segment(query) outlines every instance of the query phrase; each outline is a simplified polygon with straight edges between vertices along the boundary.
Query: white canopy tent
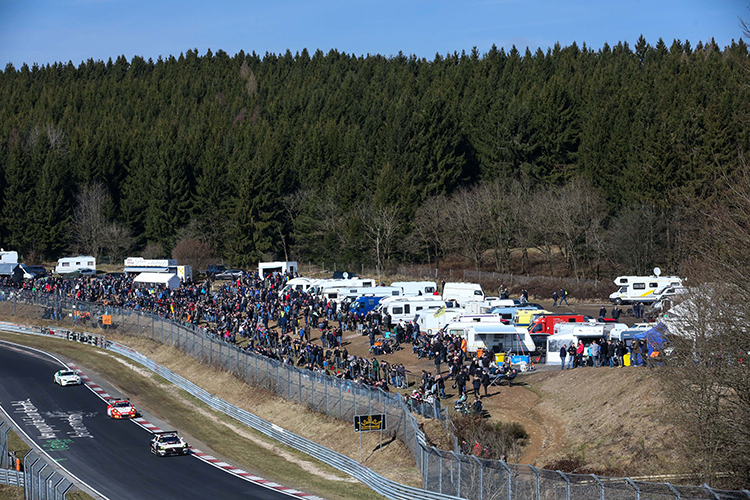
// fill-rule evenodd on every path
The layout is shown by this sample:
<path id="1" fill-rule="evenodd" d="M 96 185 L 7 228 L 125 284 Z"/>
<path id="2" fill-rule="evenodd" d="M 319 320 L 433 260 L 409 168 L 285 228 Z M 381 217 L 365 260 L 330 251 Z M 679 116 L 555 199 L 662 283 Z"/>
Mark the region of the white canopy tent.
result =
<path id="1" fill-rule="evenodd" d="M 170 273 L 158 273 L 144 272 L 135 277 L 134 283 L 139 284 L 164 285 L 168 286 L 168 288 L 173 289 L 179 287 L 181 282 L 180 278 L 176 274 Z"/>

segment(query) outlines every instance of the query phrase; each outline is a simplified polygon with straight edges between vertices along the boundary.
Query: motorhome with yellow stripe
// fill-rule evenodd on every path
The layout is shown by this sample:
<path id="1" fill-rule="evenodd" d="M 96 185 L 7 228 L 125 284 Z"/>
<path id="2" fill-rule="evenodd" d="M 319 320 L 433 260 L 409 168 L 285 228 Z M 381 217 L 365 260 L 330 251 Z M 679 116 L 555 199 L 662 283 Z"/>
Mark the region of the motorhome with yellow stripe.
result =
<path id="1" fill-rule="evenodd" d="M 648 303 L 652 303 L 659 299 L 659 295 L 656 292 L 668 286 L 683 286 L 682 279 L 676 276 L 660 276 L 660 272 L 659 268 L 655 268 L 653 276 L 619 276 L 613 282 L 620 288 L 610 295 L 610 301 L 617 305 L 626 304 L 630 304 L 638 302 Z"/>

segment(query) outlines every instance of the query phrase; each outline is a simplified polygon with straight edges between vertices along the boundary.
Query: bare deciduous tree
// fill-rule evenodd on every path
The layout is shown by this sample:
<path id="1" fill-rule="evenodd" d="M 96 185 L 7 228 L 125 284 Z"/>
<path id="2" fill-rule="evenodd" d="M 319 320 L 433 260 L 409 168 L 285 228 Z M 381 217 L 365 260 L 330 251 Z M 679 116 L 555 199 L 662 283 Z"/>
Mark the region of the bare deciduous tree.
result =
<path id="1" fill-rule="evenodd" d="M 111 198 L 105 186 L 98 183 L 91 183 L 83 186 L 76 196 L 72 222 L 71 242 L 74 251 L 99 258 L 106 245 L 105 234 L 108 223 L 106 213 L 111 203 Z"/>
<path id="2" fill-rule="evenodd" d="M 391 205 L 375 208 L 370 205 L 360 205 L 357 210 L 358 215 L 363 225 L 366 229 L 366 235 L 375 245 L 379 279 L 383 260 L 389 262 L 396 233 L 402 224 L 398 219 L 398 207 Z"/>
<path id="3" fill-rule="evenodd" d="M 460 255 L 473 261 L 476 271 L 480 271 L 482 254 L 489 248 L 487 229 L 487 224 L 489 217 L 489 213 L 480 192 L 476 189 L 464 188 L 453 194 L 449 200 L 445 220 L 451 236 L 451 249 Z"/>
<path id="4" fill-rule="evenodd" d="M 415 232 L 418 236 L 420 245 L 426 249 L 428 257 L 428 262 L 430 262 L 433 255 L 435 259 L 435 269 L 439 268 L 440 259 L 444 256 L 448 246 L 448 242 L 445 222 L 447 199 L 442 195 L 436 195 L 426 200 L 416 211 L 412 224 Z"/>

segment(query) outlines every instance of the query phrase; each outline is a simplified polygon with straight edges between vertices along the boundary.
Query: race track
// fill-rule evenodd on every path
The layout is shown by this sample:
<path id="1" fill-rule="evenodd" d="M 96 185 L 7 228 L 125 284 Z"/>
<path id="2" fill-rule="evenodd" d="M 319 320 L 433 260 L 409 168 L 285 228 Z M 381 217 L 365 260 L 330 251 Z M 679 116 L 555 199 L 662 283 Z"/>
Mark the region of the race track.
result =
<path id="1" fill-rule="evenodd" d="M 53 374 L 62 367 L 59 362 L 40 352 L 0 341 L 0 406 L 33 440 L 64 468 L 108 499 L 236 499 L 288 500 L 293 496 L 268 489 L 221 470 L 192 456 L 157 457 L 149 452 L 150 433 L 133 422 L 112 420 L 106 416 L 106 403 L 85 386 L 60 387 L 53 382 Z"/>

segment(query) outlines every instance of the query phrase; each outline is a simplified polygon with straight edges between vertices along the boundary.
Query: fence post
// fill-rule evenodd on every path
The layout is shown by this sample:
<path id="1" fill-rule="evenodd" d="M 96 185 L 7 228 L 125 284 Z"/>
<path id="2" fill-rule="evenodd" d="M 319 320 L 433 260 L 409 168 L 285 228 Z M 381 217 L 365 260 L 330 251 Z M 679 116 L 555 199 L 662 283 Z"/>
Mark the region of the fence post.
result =
<path id="1" fill-rule="evenodd" d="M 538 470 L 534 467 L 530 465 L 528 465 L 529 469 L 535 474 L 535 484 L 536 500 L 541 500 L 540 474 Z"/>
<path id="2" fill-rule="evenodd" d="M 600 500 L 604 500 L 605 494 L 604 485 L 595 474 L 590 474 L 593 479 L 599 484 L 600 490 Z"/>
<path id="3" fill-rule="evenodd" d="M 507 480 L 507 494 L 508 500 L 512 500 L 512 472 L 510 467 L 504 460 L 500 460 L 500 462 L 506 470 Z"/>
<path id="4" fill-rule="evenodd" d="M 674 486 L 667 482 L 668 483 L 664 483 L 675 495 L 675 500 L 679 500 L 681 499 L 681 495 L 680 493 Z M 750 498 L 750 492 L 747 493 L 748 498 Z"/>
<path id="5" fill-rule="evenodd" d="M 472 456 L 472 458 L 476 463 L 479 469 L 479 493 L 478 500 L 482 500 L 483 496 L 483 467 L 481 462 L 476 456 Z"/>
<path id="6" fill-rule="evenodd" d="M 716 500 L 720 500 L 720 498 L 718 494 L 711 488 L 709 487 L 707 483 L 703 483 L 702 487 L 706 489 Z"/>
<path id="7" fill-rule="evenodd" d="M 340 413 L 340 419 L 343 420 L 343 384 L 339 384 L 340 395 L 339 399 Z"/>
<path id="8" fill-rule="evenodd" d="M 298 370 L 299 382 L 299 392 L 300 404 L 303 404 L 302 385 L 302 375 L 301 371 Z"/>
<path id="9" fill-rule="evenodd" d="M 325 399 L 326 411 L 326 415 L 329 415 L 329 407 L 328 388 L 328 383 L 327 379 L 324 383 L 325 391 Z"/>
<path id="10" fill-rule="evenodd" d="M 455 461 L 457 464 L 457 491 L 456 496 L 460 497 L 461 495 L 461 461 L 458 457 L 456 453 L 452 452 L 450 452 L 453 456 Z"/>
<path id="11" fill-rule="evenodd" d="M 633 487 L 636 493 L 636 500 L 640 500 L 640 490 L 633 480 L 628 477 L 625 477 L 624 480 Z"/>
<path id="12" fill-rule="evenodd" d="M 566 500 L 570 500 L 570 482 L 566 475 L 562 472 L 562 471 L 558 470 L 556 472 L 562 477 L 566 484 Z"/>

